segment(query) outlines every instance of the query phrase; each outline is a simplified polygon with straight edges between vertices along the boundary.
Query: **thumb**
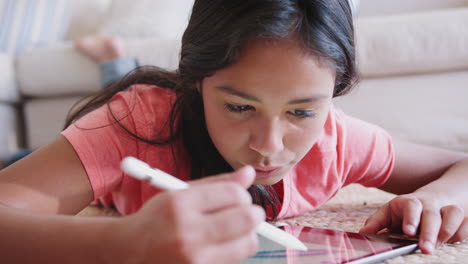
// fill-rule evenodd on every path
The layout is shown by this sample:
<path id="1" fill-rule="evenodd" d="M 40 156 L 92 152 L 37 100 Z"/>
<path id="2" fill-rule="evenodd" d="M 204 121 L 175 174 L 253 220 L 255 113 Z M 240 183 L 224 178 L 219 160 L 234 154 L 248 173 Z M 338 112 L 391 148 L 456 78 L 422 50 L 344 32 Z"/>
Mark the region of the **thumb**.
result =
<path id="1" fill-rule="evenodd" d="M 255 178 L 255 171 L 252 166 L 247 165 L 233 172 L 220 174 L 219 175 L 209 176 L 205 178 L 193 181 L 190 182 L 190 185 L 194 185 L 219 182 L 228 181 L 235 182 L 241 185 L 242 187 L 247 188 L 251 186 Z"/>

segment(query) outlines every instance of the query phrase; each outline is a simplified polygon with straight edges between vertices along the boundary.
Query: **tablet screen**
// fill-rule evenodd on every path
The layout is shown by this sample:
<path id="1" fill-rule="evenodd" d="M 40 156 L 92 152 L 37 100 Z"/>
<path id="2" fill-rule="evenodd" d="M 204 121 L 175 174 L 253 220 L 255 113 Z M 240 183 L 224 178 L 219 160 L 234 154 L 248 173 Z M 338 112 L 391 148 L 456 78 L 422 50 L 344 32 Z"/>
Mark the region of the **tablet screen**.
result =
<path id="1" fill-rule="evenodd" d="M 282 246 L 260 236 L 259 250 L 256 255 L 241 263 L 249 264 L 264 263 L 280 263 L 309 264 L 313 263 L 326 264 L 357 263 L 373 263 L 373 261 L 408 253 L 415 250 L 417 246 L 417 241 L 393 238 L 383 236 L 369 235 L 333 230 L 299 226 L 286 226 L 281 228 L 297 237 L 308 247 L 308 251 L 301 251 L 286 249 Z"/>

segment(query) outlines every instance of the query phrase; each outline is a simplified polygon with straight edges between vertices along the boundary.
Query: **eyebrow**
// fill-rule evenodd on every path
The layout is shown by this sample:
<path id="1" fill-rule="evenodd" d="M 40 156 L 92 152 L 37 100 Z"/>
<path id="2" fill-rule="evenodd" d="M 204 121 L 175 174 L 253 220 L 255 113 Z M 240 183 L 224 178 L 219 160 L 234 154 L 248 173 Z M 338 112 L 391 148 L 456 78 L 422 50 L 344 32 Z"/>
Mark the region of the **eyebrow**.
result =
<path id="1" fill-rule="evenodd" d="M 233 87 L 228 85 L 224 85 L 222 86 L 217 86 L 216 89 L 229 94 L 243 98 L 247 100 L 253 101 L 262 103 L 260 99 L 256 97 L 237 90 Z M 309 97 L 294 99 L 289 101 L 288 104 L 300 104 L 318 101 L 320 100 L 329 97 L 326 95 L 320 94 Z"/>

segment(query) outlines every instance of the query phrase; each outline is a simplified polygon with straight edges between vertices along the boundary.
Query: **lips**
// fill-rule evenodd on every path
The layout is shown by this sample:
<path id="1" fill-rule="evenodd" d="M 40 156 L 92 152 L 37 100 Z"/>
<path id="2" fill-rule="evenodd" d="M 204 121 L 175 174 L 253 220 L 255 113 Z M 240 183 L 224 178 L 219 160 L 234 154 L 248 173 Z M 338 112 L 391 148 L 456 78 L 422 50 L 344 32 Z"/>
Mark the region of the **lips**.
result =
<path id="1" fill-rule="evenodd" d="M 277 167 L 273 168 L 263 168 L 259 169 L 255 168 L 256 174 L 256 178 L 261 179 L 269 178 L 275 176 L 276 174 L 280 169 L 280 167 Z"/>
<path id="2" fill-rule="evenodd" d="M 267 172 L 275 170 L 281 168 L 279 167 L 264 167 L 260 168 L 254 167 L 256 171 L 261 172 Z"/>

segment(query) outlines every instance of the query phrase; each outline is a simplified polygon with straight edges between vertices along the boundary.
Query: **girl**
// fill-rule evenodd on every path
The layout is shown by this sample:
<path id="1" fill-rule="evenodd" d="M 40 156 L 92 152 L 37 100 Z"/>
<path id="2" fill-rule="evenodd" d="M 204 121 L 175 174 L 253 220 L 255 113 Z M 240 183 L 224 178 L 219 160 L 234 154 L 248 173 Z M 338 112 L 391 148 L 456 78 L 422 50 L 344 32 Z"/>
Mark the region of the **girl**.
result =
<path id="1" fill-rule="evenodd" d="M 375 187 L 402 195 L 389 202 L 369 218 L 362 231 L 374 233 L 384 228 L 401 229 L 412 237 L 419 233 L 421 250 L 429 254 L 441 243 L 462 240 L 468 236 L 467 212 L 468 201 L 463 182 L 467 180 L 468 164 L 467 155 L 392 140 L 386 132 L 377 127 L 347 116 L 332 106 L 332 98 L 347 93 L 356 80 L 356 73 L 351 9 L 346 0 L 196 0 L 187 30 L 183 37 L 179 68 L 175 73 L 153 68 L 142 68 L 109 89 L 102 92 L 73 114 L 67 123 L 67 127 L 55 141 L 0 173 L 0 225 L 2 232 L 0 250 L 3 258 L 15 262 L 50 262 L 57 259 L 65 263 L 129 262 L 136 263 L 234 263 L 246 258 L 256 251 L 255 226 L 265 218 L 264 210 L 252 203 L 262 205 L 269 219 L 288 217 L 312 210 L 327 201 L 342 187 L 353 182 Z M 122 173 L 118 165 L 124 156 L 133 156 L 184 180 L 193 180 L 193 188 L 177 192 L 165 193 Z M 78 218 L 67 216 L 77 213 L 94 199 L 115 207 L 125 217 L 117 218 Z"/>

